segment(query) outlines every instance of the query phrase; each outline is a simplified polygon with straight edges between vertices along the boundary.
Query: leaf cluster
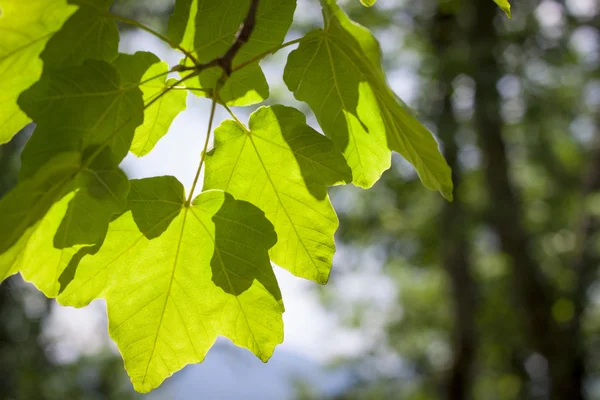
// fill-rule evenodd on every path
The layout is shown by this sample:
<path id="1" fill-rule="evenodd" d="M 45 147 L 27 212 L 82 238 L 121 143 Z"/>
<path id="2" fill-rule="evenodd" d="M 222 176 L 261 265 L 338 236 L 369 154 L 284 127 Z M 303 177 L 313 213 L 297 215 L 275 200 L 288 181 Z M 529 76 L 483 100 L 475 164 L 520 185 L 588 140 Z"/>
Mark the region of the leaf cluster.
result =
<path id="1" fill-rule="evenodd" d="M 392 150 L 398 152 L 415 167 L 424 185 L 452 199 L 450 171 L 431 133 L 407 110 L 387 85 L 378 42 L 368 30 L 352 21 L 333 0 L 321 0 L 324 26 L 295 41 L 283 42 L 293 21 L 296 0 L 177 0 L 166 35 L 110 12 L 112 0 L 30 0 L 26 6 L 19 0 L 0 0 L 0 68 L 8 78 L 0 81 L 0 143 L 5 142 L 32 120 L 37 126 L 23 153 L 19 184 L 0 201 L 0 280 L 18 272 L 47 296 L 56 298 L 60 304 L 80 307 L 99 297 L 107 300 L 110 335 L 118 345 L 135 389 L 146 393 L 187 364 L 202 361 L 218 335 L 223 335 L 267 361 L 283 338 L 283 300 L 270 262 L 300 277 L 326 284 L 330 273 L 338 220 L 327 194 L 328 186 L 352 183 L 369 189 L 390 166 Z M 212 105 L 206 140 L 193 186 L 187 195 L 177 178 L 166 176 L 130 181 L 118 166 L 129 151 L 140 157 L 150 153 L 185 107 L 187 92 L 209 99 Z M 281 105 L 258 108 L 245 125 L 230 107 L 256 105 L 269 97 L 269 87 L 259 61 L 285 47 L 297 45 L 285 66 L 284 81 L 297 99 L 308 103 L 325 135 L 308 126 L 303 112 Z M 149 52 L 119 53 L 117 21 L 144 29 L 182 53 L 182 62 L 172 67 Z M 216 107 L 223 107 L 232 117 L 212 131 Z M 195 196 L 203 167 L 205 171 L 201 194 Z"/>

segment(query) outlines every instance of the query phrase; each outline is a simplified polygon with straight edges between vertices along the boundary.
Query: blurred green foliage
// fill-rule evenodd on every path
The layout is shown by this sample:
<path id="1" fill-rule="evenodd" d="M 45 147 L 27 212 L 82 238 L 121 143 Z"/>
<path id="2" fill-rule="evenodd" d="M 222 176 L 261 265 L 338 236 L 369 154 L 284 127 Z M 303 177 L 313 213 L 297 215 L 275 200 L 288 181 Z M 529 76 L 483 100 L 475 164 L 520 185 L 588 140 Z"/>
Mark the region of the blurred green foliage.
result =
<path id="1" fill-rule="evenodd" d="M 434 0 L 418 2 L 380 2 L 369 10 L 349 4 L 355 19 L 376 30 L 384 48 L 385 61 L 392 78 L 397 70 L 417 75 L 412 106 L 437 136 L 454 171 L 455 203 L 449 204 L 421 187 L 411 168 L 400 160 L 370 192 L 337 187 L 331 197 L 340 210 L 341 226 L 338 239 L 354 256 L 370 250 L 375 258 L 347 257 L 334 266 L 331 287 L 320 288 L 324 303 L 334 313 L 350 309 L 349 326 L 360 331 L 373 320 L 383 320 L 384 333 L 362 356 L 339 361 L 357 371 L 356 385 L 336 399 L 592 399 L 600 397 L 598 278 L 600 239 L 598 228 L 600 111 L 600 9 L 591 2 L 522 1 L 514 4 L 512 21 L 481 1 Z M 382 308 L 375 302 L 350 300 L 341 289 L 344 281 L 370 264 L 395 287 L 391 307 Z"/>

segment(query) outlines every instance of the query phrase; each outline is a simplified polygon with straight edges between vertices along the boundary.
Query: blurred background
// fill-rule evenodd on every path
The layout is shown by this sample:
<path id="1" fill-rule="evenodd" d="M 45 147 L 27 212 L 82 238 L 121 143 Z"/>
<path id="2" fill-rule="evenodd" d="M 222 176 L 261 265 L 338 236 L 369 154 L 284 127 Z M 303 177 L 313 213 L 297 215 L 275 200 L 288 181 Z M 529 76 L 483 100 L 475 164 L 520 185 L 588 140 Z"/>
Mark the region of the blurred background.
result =
<path id="1" fill-rule="evenodd" d="M 354 19 L 370 28 L 380 41 L 391 87 L 435 134 L 453 171 L 456 198 L 451 204 L 422 186 L 412 168 L 399 157 L 372 190 L 366 191 L 349 186 L 331 189 L 332 200 L 341 220 L 331 281 L 323 288 L 276 269 L 286 305 L 285 340 L 267 365 L 225 340 L 219 340 L 203 364 L 186 367 L 150 395 L 133 393 L 117 350 L 108 337 L 103 302 L 96 302 L 86 309 L 63 308 L 48 300 L 17 276 L 0 285 L 0 399 L 14 400 L 95 399 L 215 399 L 300 400 L 385 399 L 418 400 L 441 399 L 600 399 L 600 86 L 600 3 L 596 0 L 514 0 L 512 21 L 505 17 L 491 0 L 379 0 L 375 7 L 365 8 L 356 0 L 341 2 Z M 173 174 L 189 187 L 201 149 L 210 103 L 190 95 L 187 111 L 177 118 L 168 136 L 144 159 L 127 158 L 122 166 L 132 178 Z M 170 0 L 117 0 L 113 12 L 164 30 L 174 2 Z M 0 197 L 15 184 L 21 150 L 34 127 L 29 127 L 0 149 Z M 122 26 L 121 52 L 150 50 L 174 65 L 180 56 L 145 33 Z M 286 52 L 263 61 L 271 86 L 271 103 L 294 105 L 311 114 L 307 107 L 294 101 L 281 80 Z M 322 24 L 317 0 L 299 0 L 290 40 Z M 238 109 L 239 116 L 247 116 L 251 109 Z"/>

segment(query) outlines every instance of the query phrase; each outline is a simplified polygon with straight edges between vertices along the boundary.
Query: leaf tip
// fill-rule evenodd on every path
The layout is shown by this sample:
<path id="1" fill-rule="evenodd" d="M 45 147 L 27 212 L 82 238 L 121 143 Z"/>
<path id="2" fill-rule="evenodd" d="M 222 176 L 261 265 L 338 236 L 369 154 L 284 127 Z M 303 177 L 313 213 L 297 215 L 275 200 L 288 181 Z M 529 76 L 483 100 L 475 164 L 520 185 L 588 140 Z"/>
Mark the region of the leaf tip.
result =
<path id="1" fill-rule="evenodd" d="M 502 9 L 509 19 L 511 19 L 512 18 L 511 13 L 511 7 L 509 2 L 507 1 L 509 0 L 494 0 L 495 3 Z"/>
<path id="2" fill-rule="evenodd" d="M 366 7 L 370 7 L 374 5 L 375 4 L 377 0 L 360 0 L 362 4 Z"/>
<path id="3" fill-rule="evenodd" d="M 448 185 L 442 185 L 439 189 L 440 194 L 449 202 L 453 202 L 453 189 L 454 189 L 452 184 Z"/>

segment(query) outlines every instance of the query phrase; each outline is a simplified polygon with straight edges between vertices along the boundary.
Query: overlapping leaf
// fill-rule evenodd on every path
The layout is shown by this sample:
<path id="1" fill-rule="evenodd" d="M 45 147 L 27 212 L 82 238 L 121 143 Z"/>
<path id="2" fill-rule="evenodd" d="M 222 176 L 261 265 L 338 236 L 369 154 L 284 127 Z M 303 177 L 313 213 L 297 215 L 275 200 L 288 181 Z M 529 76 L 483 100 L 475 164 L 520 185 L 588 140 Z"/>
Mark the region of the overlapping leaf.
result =
<path id="1" fill-rule="evenodd" d="M 103 61 L 87 60 L 82 66 L 70 67 L 45 73 L 41 80 L 24 93 L 19 100 L 19 105 L 37 122 L 37 128 L 25 148 L 22 156 L 23 164 L 20 174 L 20 179 L 27 179 L 51 158 L 61 152 L 79 151 L 96 146 L 109 146 L 115 156 L 117 165 L 128 152 L 136 127 L 142 123 L 143 104 L 140 90 L 121 81 L 118 71 L 111 65 Z"/>
<path id="2" fill-rule="evenodd" d="M 97 171 L 89 169 L 81 169 L 81 165 L 71 164 L 67 170 L 55 171 L 51 181 L 41 185 L 37 178 L 26 181 L 2 199 L 0 203 L 0 215 L 5 223 L 0 230 L 2 249 L 0 253 L 0 280 L 20 271 L 27 281 L 32 283 L 48 297 L 55 297 L 60 291 L 59 278 L 78 250 L 101 243 L 107 229 L 110 218 L 123 210 L 125 205 L 121 199 L 127 193 L 128 183 L 122 171 L 117 168 L 107 171 Z M 87 185 L 78 189 L 75 182 L 90 179 Z M 112 181 L 100 176 L 102 173 L 112 175 Z M 55 168 L 55 162 L 47 164 L 47 168 Z M 106 183 L 112 183 L 111 188 Z"/>
<path id="3" fill-rule="evenodd" d="M 144 112 L 144 123 L 136 129 L 130 151 L 137 156 L 143 156 L 148 154 L 162 137 L 167 133 L 175 117 L 186 108 L 187 91 L 183 90 L 169 90 L 176 82 L 175 78 L 167 80 L 168 64 L 149 52 L 138 52 L 134 55 L 120 54 L 114 63 L 119 71 L 128 71 L 127 75 L 122 74 L 122 80 L 124 84 L 139 86 L 143 93 L 144 103 L 148 104 L 158 98 Z"/>
<path id="4" fill-rule="evenodd" d="M 108 12 L 113 0 L 69 0 L 69 3 L 78 6 L 77 11 L 71 16 L 57 33 L 52 36 L 41 55 L 44 65 L 44 69 L 55 69 L 67 66 L 78 66 L 88 59 L 111 61 L 117 57 L 118 51 L 119 33 L 115 22 Z"/>
<path id="5" fill-rule="evenodd" d="M 216 2 L 211 0 L 177 0 L 173 14 L 169 22 L 169 38 L 191 52 L 201 62 L 207 62 L 225 53 L 234 41 L 235 36 L 249 9 L 250 0 L 225 0 Z M 255 26 L 249 41 L 243 46 L 234 60 L 234 66 L 244 63 L 265 52 L 276 48 L 282 43 L 291 24 L 297 0 L 260 0 Z M 247 105 L 259 102 L 268 97 L 268 86 L 264 75 L 257 62 L 237 71 L 229 78 L 220 92 L 220 99 L 230 105 Z M 204 71 L 198 78 L 187 81 L 190 87 L 213 89 L 221 75 L 221 69 L 216 67 Z"/>
<path id="6" fill-rule="evenodd" d="M 268 250 L 277 240 L 273 227 L 260 210 L 221 191 L 203 192 L 190 206 L 186 206 L 182 185 L 173 177 L 160 177 L 131 182 L 130 210 L 112 223 L 104 244 L 95 256 L 82 258 L 73 279 L 58 299 L 62 304 L 82 306 L 98 296 L 106 298 L 108 309 L 110 334 L 117 343 L 124 358 L 126 368 L 136 389 L 145 393 L 156 387 L 167 377 L 187 364 L 202 361 L 218 334 L 228 337 L 237 345 L 248 348 L 265 362 L 283 338 L 282 300 L 268 256 Z"/>
<path id="7" fill-rule="evenodd" d="M 351 172 L 340 152 L 334 150 L 332 142 L 308 126 L 302 113 L 292 108 L 279 106 L 261 108 L 250 116 L 249 130 L 234 121 L 225 121 L 215 132 L 215 147 L 207 156 L 204 189 L 222 189 L 239 199 L 249 201 L 263 210 L 275 227 L 279 240 L 270 253 L 272 261 L 297 275 L 323 283 L 327 282 L 335 249 L 333 235 L 338 225 L 338 220 L 327 195 L 327 186 L 352 181 Z"/>
<path id="8" fill-rule="evenodd" d="M 57 236 L 57 231 L 67 211 L 69 204 L 72 200 L 74 193 L 70 193 L 50 207 L 46 215 L 26 232 L 15 246 L 7 252 L 0 255 L 0 279 L 3 279 L 15 273 L 20 272 L 24 279 L 32 283 L 48 297 L 54 297 L 58 295 L 60 288 L 59 277 L 78 250 L 87 246 L 76 246 L 58 249 L 54 245 L 54 241 Z M 68 225 L 80 225 L 75 221 L 71 220 Z M 78 226 L 83 229 L 83 226 Z"/>
<path id="9" fill-rule="evenodd" d="M 122 171 L 107 158 L 108 152 L 101 153 L 88 167 L 80 153 L 70 152 L 56 156 L 31 178 L 20 184 L 0 201 L 0 216 L 4 222 L 0 229 L 0 281 L 14 273 L 21 272 L 24 278 L 32 283 L 48 297 L 55 297 L 59 291 L 59 278 L 75 253 L 80 249 L 101 241 L 107 229 L 110 218 L 125 209 L 128 181 Z"/>
<path id="10" fill-rule="evenodd" d="M 43 66 L 42 62 L 39 57 L 49 39 L 62 25 L 77 8 L 67 4 L 67 0 L 27 0 L 27 10 L 23 9 L 24 0 L 0 0 L 0 75 L 4 77 L 0 82 L 0 144 L 7 142 L 21 129 L 30 122 L 30 118 L 21 110 L 17 103 L 18 95 L 25 90 L 40 78 Z"/>
<path id="11" fill-rule="evenodd" d="M 440 153 L 436 142 L 430 132 L 398 101 L 386 82 L 380 59 L 381 55 L 377 41 L 368 30 L 352 22 L 333 0 L 322 0 L 325 27 L 315 31 L 305 37 L 298 48 L 290 54 L 284 76 L 285 82 L 297 99 L 307 102 L 314 112 L 323 130 L 344 154 L 352 170 L 355 184 L 367 188 L 373 185 L 390 165 L 391 150 L 397 151 L 414 166 L 425 186 L 439 191 L 447 198 L 452 198 L 452 186 L 449 167 Z"/>
<path id="12" fill-rule="evenodd" d="M 36 274 L 23 274 L 49 296 L 56 296 L 58 289 L 56 281 L 70 260 L 64 255 L 71 254 L 82 245 L 92 245 L 102 241 L 111 217 L 124 210 L 129 187 L 127 179 L 118 166 L 127 152 L 136 127 L 142 123 L 144 105 L 141 91 L 135 86 L 122 86 L 118 71 L 104 61 L 87 60 L 82 66 L 59 69 L 45 73 L 42 79 L 22 95 L 19 104 L 38 123 L 37 128 L 24 150 L 20 184 L 0 201 L 0 218 L 4 222 L 0 228 L 0 249 L 3 277 L 31 264 L 28 260 L 35 260 Z M 52 205 L 70 193 L 72 198 L 67 209 L 62 215 L 51 213 L 52 217 L 45 216 Z M 49 231 L 37 231 L 48 226 L 54 227 L 54 239 Z M 41 238 L 47 243 L 31 243 Z"/>
<path id="13" fill-rule="evenodd" d="M 205 191 L 189 205 L 181 184 L 172 176 L 130 181 L 118 166 L 129 150 L 140 157 L 150 152 L 185 106 L 186 91 L 169 89 L 176 81 L 167 79 L 168 66 L 151 53 L 118 54 L 118 30 L 108 10 L 113 0 L 69 0 L 70 7 L 62 0 L 31 0 L 31 14 L 17 22 L 15 0 L 0 0 L 5 16 L 0 17 L 0 34 L 8 32 L 8 40 L 0 42 L 0 68 L 20 77 L 0 88 L 0 106 L 14 113 L 0 116 L 0 142 L 5 141 L 31 118 L 38 124 L 22 155 L 23 165 L 18 186 L 0 201 L 0 280 L 19 271 L 49 297 L 58 297 L 60 304 L 80 307 L 101 296 L 107 300 L 110 334 L 118 345 L 136 390 L 147 393 L 184 365 L 202 361 L 218 335 L 226 336 L 266 361 L 283 338 L 283 302 L 269 259 L 295 274 L 322 283 L 327 283 L 335 250 L 334 233 L 339 223 L 326 192 L 329 186 L 351 182 L 369 188 L 389 166 L 392 149 L 400 153 L 415 166 L 424 184 L 451 198 L 450 173 L 431 134 L 399 103 L 385 82 L 378 44 L 368 31 L 350 21 L 333 0 L 323 0 L 325 28 L 309 34 L 290 57 L 284 79 L 297 98 L 310 104 L 329 139 L 308 126 L 301 111 L 281 106 L 263 107 L 251 115 L 248 129 L 239 121 L 225 121 L 215 132 L 215 147 L 206 157 Z M 296 0 L 261 0 L 252 33 L 233 61 L 234 71 L 221 87 L 223 71 L 217 66 L 184 83 L 196 93 L 209 93 L 218 86 L 219 101 L 232 105 L 252 105 L 268 97 L 268 85 L 257 60 L 281 45 L 290 26 L 296 5 Z M 203 64 L 227 52 L 248 12 L 251 0 L 177 0 L 167 36 Z M 41 53 L 44 69 L 35 61 Z M 16 102 L 16 96 L 31 85 Z"/>
<path id="14" fill-rule="evenodd" d="M 3 222 L 0 226 L 0 279 L 4 279 L 11 274 L 16 272 L 22 260 L 28 258 L 26 254 L 29 241 L 40 225 L 40 221 L 45 217 L 52 204 L 65 195 L 65 191 L 61 186 L 75 175 L 81 166 L 81 157 L 80 153 L 64 153 L 54 158 L 32 178 L 20 184 L 0 200 L 0 218 Z M 55 233 L 66 210 L 66 206 L 61 215 L 46 222 L 45 226 L 53 225 Z M 43 268 L 43 266 L 35 264 L 35 268 Z M 52 212 L 53 217 L 57 212 Z M 51 239 L 49 245 L 53 244 Z"/>

